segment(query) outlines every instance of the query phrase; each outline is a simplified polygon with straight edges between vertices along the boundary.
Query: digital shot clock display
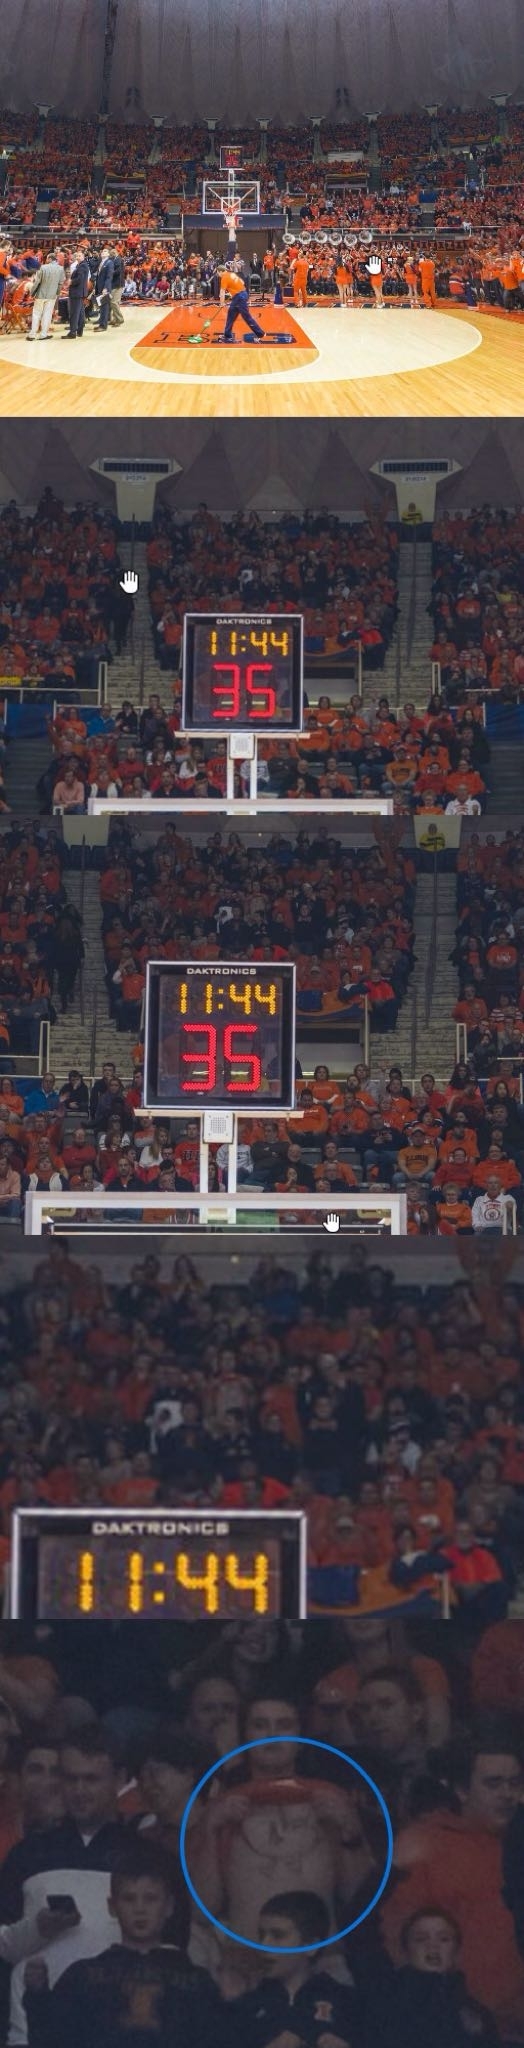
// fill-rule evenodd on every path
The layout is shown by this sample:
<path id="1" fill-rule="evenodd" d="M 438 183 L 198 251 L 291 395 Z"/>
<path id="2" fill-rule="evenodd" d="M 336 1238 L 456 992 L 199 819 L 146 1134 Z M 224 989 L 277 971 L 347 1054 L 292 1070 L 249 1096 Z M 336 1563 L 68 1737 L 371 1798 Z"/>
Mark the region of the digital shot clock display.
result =
<path id="1" fill-rule="evenodd" d="M 247 614 L 187 614 L 184 623 L 182 671 L 182 729 L 187 732 L 211 733 L 248 732 L 293 734 L 303 728 L 303 618 L 297 614 Z"/>
<path id="2" fill-rule="evenodd" d="M 72 1510 L 14 1510 L 10 1607 L 12 1618 L 38 1621 L 169 1620 L 299 1618 L 306 1610 L 306 1520 L 299 1511 L 238 1511 L 198 1510 L 116 1512 L 109 1508 Z"/>
<path id="3" fill-rule="evenodd" d="M 295 1106 L 295 968 L 292 963 L 214 962 L 150 962 L 147 966 L 144 1093 L 144 1108 L 165 1110 L 187 1106 L 188 1112 L 215 1107 L 254 1111 L 258 1108 L 290 1110 Z"/>

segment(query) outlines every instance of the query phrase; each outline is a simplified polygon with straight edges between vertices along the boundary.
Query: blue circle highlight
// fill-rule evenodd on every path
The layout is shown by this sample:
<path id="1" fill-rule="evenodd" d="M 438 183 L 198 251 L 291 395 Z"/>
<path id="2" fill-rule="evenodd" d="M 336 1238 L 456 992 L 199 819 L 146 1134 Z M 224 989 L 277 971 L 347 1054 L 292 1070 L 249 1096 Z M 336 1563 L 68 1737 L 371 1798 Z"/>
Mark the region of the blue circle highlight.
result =
<path id="1" fill-rule="evenodd" d="M 264 1954 L 302 1954 L 325 1949 L 340 1941 L 362 1924 L 378 1904 L 388 1882 L 392 1865 L 394 1849 L 393 1829 L 389 1810 L 379 1787 L 363 1767 L 345 1752 L 325 1742 L 306 1737 L 293 1736 L 293 1743 L 301 1746 L 314 1747 L 340 1759 L 354 1770 L 369 1788 L 379 1804 L 386 1828 L 387 1848 L 385 1867 L 381 1880 L 370 1902 L 362 1912 L 342 1929 L 322 1941 L 311 1944 L 273 1949 L 267 1944 L 253 1941 L 236 1933 L 219 1920 L 205 1905 L 192 1882 L 188 1867 L 186 1853 L 186 1839 L 188 1823 L 195 1803 L 203 1788 L 226 1763 L 244 1755 L 256 1748 L 269 1746 L 290 1738 L 282 1736 L 272 1736 L 242 1745 L 229 1752 L 209 1769 L 194 1788 L 186 1805 L 182 1819 L 180 1833 L 180 1860 L 185 1883 L 196 1905 L 216 1930 L 241 1945 Z"/>

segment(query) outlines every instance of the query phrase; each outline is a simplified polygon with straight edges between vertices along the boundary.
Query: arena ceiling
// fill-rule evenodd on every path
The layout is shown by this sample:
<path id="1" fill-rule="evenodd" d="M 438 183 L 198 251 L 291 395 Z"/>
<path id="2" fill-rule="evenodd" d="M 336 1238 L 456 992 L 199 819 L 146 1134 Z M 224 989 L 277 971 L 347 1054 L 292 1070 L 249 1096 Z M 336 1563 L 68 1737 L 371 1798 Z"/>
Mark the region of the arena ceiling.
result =
<path id="1" fill-rule="evenodd" d="M 110 111 L 114 116 L 138 119 L 161 116 L 177 122 L 214 119 L 233 127 L 263 118 L 292 123 L 322 115 L 347 119 L 356 114 L 406 110 L 432 103 L 472 106 L 496 94 L 524 95 L 524 10 L 521 0 L 399 0 L 119 0 L 111 70 Z M 108 0 L 6 0 L 0 12 L 0 105 L 23 111 L 43 102 L 60 113 L 97 114 L 101 99 Z"/>
<path id="2" fill-rule="evenodd" d="M 90 467 L 103 456 L 128 458 L 169 456 L 180 466 L 175 475 L 159 486 L 160 497 L 181 512 L 190 511 L 204 498 L 212 509 L 225 513 L 251 507 L 268 517 L 287 508 L 300 510 L 325 506 L 341 512 L 394 508 L 393 489 L 371 474 L 372 465 L 384 457 L 418 461 L 433 457 L 450 457 L 462 467 L 439 490 L 439 503 L 460 508 L 492 501 L 510 506 L 524 503 L 524 423 L 445 422 L 416 420 L 344 422 L 339 424 L 251 421 L 247 433 L 244 422 L 147 422 L 118 420 L 107 424 L 88 419 L 58 423 L 1 421 L 0 425 L 0 504 L 13 498 L 23 505 L 35 506 L 47 484 L 68 504 L 84 499 L 114 507 L 114 486 Z"/>

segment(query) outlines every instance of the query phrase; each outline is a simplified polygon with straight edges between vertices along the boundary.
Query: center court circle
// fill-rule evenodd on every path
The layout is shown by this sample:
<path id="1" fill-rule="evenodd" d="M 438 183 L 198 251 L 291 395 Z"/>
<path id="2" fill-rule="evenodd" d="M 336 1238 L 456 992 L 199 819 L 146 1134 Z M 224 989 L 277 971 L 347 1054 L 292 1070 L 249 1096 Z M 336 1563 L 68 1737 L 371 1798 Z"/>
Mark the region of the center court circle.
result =
<path id="1" fill-rule="evenodd" d="M 314 1748 L 340 1760 L 355 1772 L 371 1791 L 380 1808 L 386 1829 L 387 1851 L 383 1874 L 370 1902 L 356 1918 L 334 1934 L 320 1942 L 275 1950 L 267 1944 L 253 1941 L 236 1933 L 217 1918 L 207 1907 L 194 1886 L 189 1872 L 186 1853 L 186 1840 L 188 1824 L 197 1799 L 204 1788 L 225 1764 L 246 1755 L 256 1749 L 282 1743 L 287 1737 L 271 1736 L 236 1747 L 208 1770 L 195 1787 L 185 1807 L 180 1830 L 180 1858 L 184 1880 L 194 1902 L 215 1929 L 237 1943 L 264 1954 L 300 1954 L 325 1949 L 349 1935 L 366 1920 L 377 1905 L 388 1883 L 392 1865 L 394 1846 L 393 1828 L 388 1808 L 379 1787 L 364 1768 L 344 1751 L 324 1742 L 305 1737 L 293 1736 L 293 1746 Z"/>

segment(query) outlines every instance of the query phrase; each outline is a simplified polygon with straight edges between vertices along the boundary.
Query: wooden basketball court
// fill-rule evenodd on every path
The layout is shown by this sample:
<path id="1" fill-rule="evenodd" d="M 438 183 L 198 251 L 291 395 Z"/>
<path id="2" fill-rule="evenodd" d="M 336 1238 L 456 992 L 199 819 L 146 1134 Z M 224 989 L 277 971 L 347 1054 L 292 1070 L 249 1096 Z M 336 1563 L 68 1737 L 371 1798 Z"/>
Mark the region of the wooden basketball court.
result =
<path id="1" fill-rule="evenodd" d="M 446 308 L 432 312 L 361 312 L 351 309 L 325 309 L 300 313 L 300 339 L 293 347 L 235 346 L 229 348 L 179 341 L 176 347 L 151 346 L 151 307 L 126 307 L 125 327 L 66 346 L 61 332 L 48 343 L 28 345 L 24 336 L 0 337 L 0 416 L 93 417 L 436 417 L 524 417 L 524 318 L 498 317 L 484 310 Z"/>

